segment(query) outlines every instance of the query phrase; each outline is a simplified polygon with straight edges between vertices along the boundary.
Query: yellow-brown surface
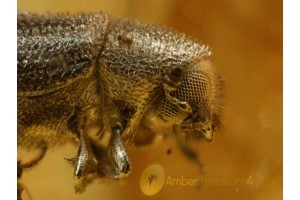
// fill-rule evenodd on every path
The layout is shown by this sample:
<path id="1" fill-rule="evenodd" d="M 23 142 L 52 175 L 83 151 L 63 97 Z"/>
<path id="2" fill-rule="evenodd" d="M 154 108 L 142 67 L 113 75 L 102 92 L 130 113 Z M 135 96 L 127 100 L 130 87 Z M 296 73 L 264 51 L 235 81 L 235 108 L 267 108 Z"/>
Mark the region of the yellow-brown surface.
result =
<path id="1" fill-rule="evenodd" d="M 43 161 L 33 169 L 23 174 L 22 180 L 33 199 L 51 200 L 56 199 L 131 199 L 190 199 L 273 200 L 282 199 L 282 0 L 237 0 L 225 1 L 217 0 L 213 1 L 199 0 L 153 0 L 149 1 L 135 0 L 91 0 L 87 1 L 79 0 L 18 0 L 18 10 L 41 12 L 51 11 L 55 12 L 104 11 L 110 14 L 112 18 L 125 17 L 137 19 L 167 26 L 191 36 L 210 45 L 213 52 L 213 60 L 221 74 L 226 78 L 226 102 L 224 118 L 223 122 L 225 129 L 217 134 L 213 143 L 200 143 L 197 148 L 200 156 L 205 165 L 205 184 L 199 191 L 193 186 L 166 185 L 156 195 L 149 197 L 142 193 L 140 187 L 140 176 L 145 168 L 152 164 L 158 164 L 163 167 L 166 177 L 176 178 L 197 179 L 198 170 L 196 166 L 182 155 L 177 148 L 174 139 L 170 138 L 156 147 L 147 150 L 129 149 L 129 154 L 132 164 L 132 172 L 129 177 L 120 181 L 96 180 L 89 186 L 84 194 L 79 195 L 74 193 L 72 175 L 73 171 L 63 158 L 76 156 L 76 148 L 68 145 L 50 150 Z M 24 191 L 23 198 L 28 200 L 28 194 Z"/>

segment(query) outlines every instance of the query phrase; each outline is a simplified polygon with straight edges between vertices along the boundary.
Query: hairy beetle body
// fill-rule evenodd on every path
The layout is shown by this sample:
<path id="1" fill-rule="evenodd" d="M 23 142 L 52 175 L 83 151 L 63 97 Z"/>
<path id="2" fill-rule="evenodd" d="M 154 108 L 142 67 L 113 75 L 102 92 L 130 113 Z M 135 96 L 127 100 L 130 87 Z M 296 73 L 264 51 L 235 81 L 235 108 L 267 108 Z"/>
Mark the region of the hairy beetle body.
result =
<path id="1" fill-rule="evenodd" d="M 31 149 L 38 148 L 43 149 L 41 155 L 30 163 L 24 164 L 18 163 L 18 167 L 22 169 L 29 168 L 39 161 L 48 147 L 67 142 L 74 142 L 80 145 L 78 155 L 69 161 L 75 165 L 75 188 L 77 192 L 82 192 L 85 187 L 85 178 L 87 174 L 95 173 L 99 176 L 104 177 L 120 178 L 127 175 L 130 171 L 130 163 L 123 143 L 136 146 L 153 143 L 157 136 L 173 132 L 177 135 L 183 133 L 186 137 L 203 138 L 212 141 L 213 132 L 220 126 L 220 102 L 222 91 L 222 82 L 211 63 L 209 59 L 211 53 L 207 47 L 194 41 L 182 34 L 173 32 L 169 29 L 145 23 L 136 20 L 122 19 L 111 22 L 107 14 L 101 13 L 72 15 L 54 14 L 35 14 L 19 12 L 18 18 L 18 145 L 27 147 Z M 99 141 L 105 136 L 109 137 L 106 145 L 101 147 L 94 140 L 89 137 L 89 129 L 92 125 L 100 128 Z M 189 152 L 183 143 L 183 152 Z"/>
<path id="2" fill-rule="evenodd" d="M 53 15 L 49 14 L 45 15 L 24 13 L 19 13 L 18 16 L 18 84 L 18 123 L 19 129 L 18 136 L 18 143 L 27 146 L 48 145 L 76 139 L 77 137 L 72 131 L 72 122 L 67 120 L 72 119 L 72 116 L 78 114 L 77 111 L 83 110 L 92 105 L 100 104 L 97 80 L 97 74 L 96 61 L 103 46 L 104 38 L 108 25 L 109 20 L 107 15 L 103 13 L 87 15 L 84 14 L 76 16 L 60 15 Z"/>

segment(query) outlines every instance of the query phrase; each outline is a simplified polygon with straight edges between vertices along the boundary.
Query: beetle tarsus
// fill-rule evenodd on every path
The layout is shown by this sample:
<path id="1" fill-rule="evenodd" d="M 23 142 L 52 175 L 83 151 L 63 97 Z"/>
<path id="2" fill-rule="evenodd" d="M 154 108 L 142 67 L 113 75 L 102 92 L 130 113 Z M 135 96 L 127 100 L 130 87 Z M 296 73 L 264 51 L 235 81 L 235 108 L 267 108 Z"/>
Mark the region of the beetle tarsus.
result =
<path id="1" fill-rule="evenodd" d="M 94 159 L 90 142 L 89 142 L 84 130 L 81 129 L 79 132 L 80 132 L 80 146 L 75 164 L 74 180 L 75 184 L 75 191 L 79 193 L 83 192 L 85 189 L 85 177 L 93 167 L 96 167 L 96 162 Z M 74 161 L 71 159 L 67 159 L 68 161 L 72 163 Z"/>
<path id="2" fill-rule="evenodd" d="M 108 151 L 109 156 L 111 159 L 112 164 L 115 169 L 116 174 L 116 178 L 122 177 L 128 175 L 130 172 L 130 165 L 127 153 L 125 148 L 121 140 L 121 130 L 118 128 L 114 128 L 116 129 L 113 129 L 109 144 Z"/>

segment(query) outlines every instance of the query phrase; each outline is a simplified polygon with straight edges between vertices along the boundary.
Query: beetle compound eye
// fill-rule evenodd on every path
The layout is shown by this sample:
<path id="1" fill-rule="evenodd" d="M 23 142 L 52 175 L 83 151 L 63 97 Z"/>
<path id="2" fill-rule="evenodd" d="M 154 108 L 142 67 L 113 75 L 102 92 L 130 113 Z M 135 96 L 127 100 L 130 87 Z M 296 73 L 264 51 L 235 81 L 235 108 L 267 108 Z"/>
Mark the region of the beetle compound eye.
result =
<path id="1" fill-rule="evenodd" d="M 166 99 L 163 100 L 160 112 L 160 115 L 165 119 L 170 119 L 170 117 L 176 118 L 178 113 L 179 113 L 179 109 L 190 113 L 194 111 L 200 109 L 199 106 L 194 107 L 193 110 L 190 108 L 189 104 L 202 105 L 211 99 L 210 94 L 211 96 L 211 91 L 213 86 L 210 80 L 202 70 L 189 71 L 185 76 L 184 76 L 179 88 L 171 93 L 172 97 L 177 98 L 180 102 L 178 106 L 173 104 L 172 102 Z M 174 80 L 182 75 L 182 70 L 179 68 L 174 68 L 170 74 L 170 78 Z"/>
<path id="2" fill-rule="evenodd" d="M 209 94 L 210 86 L 210 82 L 207 76 L 200 70 L 198 71 L 192 72 L 188 74 L 187 74 L 182 83 L 180 88 L 175 92 L 174 91 L 174 96 L 183 101 L 187 101 L 191 103 L 198 103 L 206 101 Z"/>

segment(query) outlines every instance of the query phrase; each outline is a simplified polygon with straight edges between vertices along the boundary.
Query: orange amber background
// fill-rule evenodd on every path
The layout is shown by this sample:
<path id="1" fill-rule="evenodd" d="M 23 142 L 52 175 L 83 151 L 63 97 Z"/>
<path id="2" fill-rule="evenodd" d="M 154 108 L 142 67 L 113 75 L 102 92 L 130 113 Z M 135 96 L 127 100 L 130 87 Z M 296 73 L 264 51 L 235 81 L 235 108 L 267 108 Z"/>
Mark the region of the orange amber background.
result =
<path id="1" fill-rule="evenodd" d="M 74 200 L 85 199 L 190 199 L 271 200 L 282 199 L 282 27 L 282 0 L 232 0 L 228 1 L 216 0 L 212 1 L 204 0 L 151 0 L 147 1 L 135 0 L 42 0 L 18 0 L 18 10 L 41 12 L 52 11 L 52 12 L 105 11 L 113 18 L 126 17 L 138 19 L 167 26 L 191 36 L 210 45 L 213 52 L 213 59 L 219 71 L 226 78 L 226 102 L 224 118 L 224 130 L 216 134 L 214 143 L 200 143 L 197 147 L 200 156 L 205 165 L 205 173 L 206 183 L 199 191 L 191 186 L 175 186 L 165 185 L 159 193 L 151 197 L 146 196 L 140 191 L 139 181 L 141 173 L 148 165 L 156 163 L 161 165 L 165 171 L 166 177 L 196 179 L 198 171 L 196 166 L 188 160 L 178 151 L 175 141 L 171 138 L 156 147 L 146 150 L 128 149 L 133 169 L 129 177 L 119 181 L 96 180 L 89 186 L 84 194 L 79 195 L 74 193 L 72 175 L 73 171 L 63 158 L 76 156 L 77 149 L 70 145 L 55 148 L 50 150 L 43 161 L 31 171 L 24 172 L 22 180 L 33 199 L 70 199 Z M 23 198 L 28 200 L 28 193 L 24 192 Z M 167 154 L 167 149 L 171 149 L 171 153 Z M 22 157 L 22 152 L 17 153 Z M 243 183 L 248 180 L 248 184 Z"/>

